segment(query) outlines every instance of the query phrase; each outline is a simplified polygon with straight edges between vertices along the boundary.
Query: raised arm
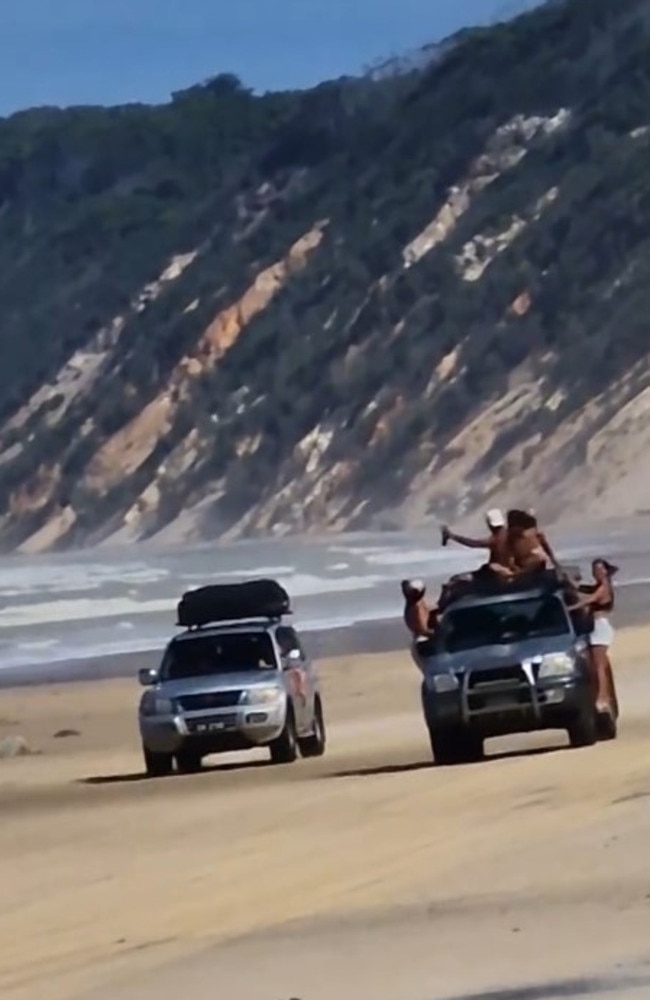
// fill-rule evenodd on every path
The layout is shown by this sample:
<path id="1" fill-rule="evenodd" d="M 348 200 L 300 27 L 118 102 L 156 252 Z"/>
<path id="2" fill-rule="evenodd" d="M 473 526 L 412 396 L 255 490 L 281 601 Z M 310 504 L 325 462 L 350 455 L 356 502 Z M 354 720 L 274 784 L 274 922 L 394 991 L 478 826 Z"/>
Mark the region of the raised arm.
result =
<path id="1" fill-rule="evenodd" d="M 433 630 L 431 626 L 431 615 L 432 613 L 424 601 L 421 601 L 417 607 L 417 613 L 418 629 L 421 636 L 429 636 L 433 635 Z"/>
<path id="2" fill-rule="evenodd" d="M 556 569 L 560 568 L 559 562 L 544 532 L 538 529 L 538 536 L 539 542 L 543 550 L 549 558 Z"/>
<path id="3" fill-rule="evenodd" d="M 453 532 L 445 526 L 442 530 L 443 538 L 454 542 L 468 548 L 475 549 L 482 549 L 489 550 L 492 542 L 488 539 L 475 539 L 459 535 Z"/>

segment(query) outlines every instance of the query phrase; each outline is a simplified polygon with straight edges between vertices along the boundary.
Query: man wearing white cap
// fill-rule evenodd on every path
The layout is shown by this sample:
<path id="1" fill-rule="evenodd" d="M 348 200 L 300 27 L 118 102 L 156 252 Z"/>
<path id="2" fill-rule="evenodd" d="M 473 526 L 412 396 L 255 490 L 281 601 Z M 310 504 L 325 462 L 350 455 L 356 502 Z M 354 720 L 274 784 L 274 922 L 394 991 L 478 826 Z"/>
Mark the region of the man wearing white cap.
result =
<path id="1" fill-rule="evenodd" d="M 467 548 L 488 550 L 490 554 L 489 565 L 497 573 L 508 576 L 512 575 L 511 562 L 508 541 L 508 531 L 505 517 L 502 511 L 498 509 L 490 509 L 485 516 L 485 520 L 490 533 L 489 538 L 476 539 L 459 535 L 453 532 L 446 526 L 441 527 L 442 545 L 447 545 L 450 540 Z"/>

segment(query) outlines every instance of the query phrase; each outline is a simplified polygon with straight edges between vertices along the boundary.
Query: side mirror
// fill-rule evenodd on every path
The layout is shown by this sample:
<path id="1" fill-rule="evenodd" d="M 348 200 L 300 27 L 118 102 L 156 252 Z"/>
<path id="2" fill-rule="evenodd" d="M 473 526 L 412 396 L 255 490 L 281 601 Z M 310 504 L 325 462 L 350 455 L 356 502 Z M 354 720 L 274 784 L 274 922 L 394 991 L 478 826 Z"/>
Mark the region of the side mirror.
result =
<path id="1" fill-rule="evenodd" d="M 148 687 L 155 685 L 158 680 L 158 672 L 156 668 L 143 668 L 138 671 L 138 679 L 141 686 Z"/>

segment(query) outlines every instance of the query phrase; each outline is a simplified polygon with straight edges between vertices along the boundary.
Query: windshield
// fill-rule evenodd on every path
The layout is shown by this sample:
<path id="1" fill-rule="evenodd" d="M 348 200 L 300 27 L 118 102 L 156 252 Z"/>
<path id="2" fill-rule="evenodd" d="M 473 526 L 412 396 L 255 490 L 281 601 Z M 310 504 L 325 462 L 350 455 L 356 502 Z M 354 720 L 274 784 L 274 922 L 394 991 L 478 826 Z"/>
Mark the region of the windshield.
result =
<path id="1" fill-rule="evenodd" d="M 176 680 L 194 677 L 201 677 L 257 669 L 274 669 L 276 664 L 273 646 L 269 635 L 265 631 L 256 633 L 230 634 L 203 636 L 199 635 L 188 639 L 176 640 L 169 645 L 163 659 L 160 674 L 161 680 Z"/>
<path id="2" fill-rule="evenodd" d="M 563 635 L 569 632 L 569 622 L 563 603 L 555 596 L 544 596 L 449 610 L 443 618 L 442 639 L 444 651 L 455 652 L 491 645 L 508 644 L 530 639 Z"/>

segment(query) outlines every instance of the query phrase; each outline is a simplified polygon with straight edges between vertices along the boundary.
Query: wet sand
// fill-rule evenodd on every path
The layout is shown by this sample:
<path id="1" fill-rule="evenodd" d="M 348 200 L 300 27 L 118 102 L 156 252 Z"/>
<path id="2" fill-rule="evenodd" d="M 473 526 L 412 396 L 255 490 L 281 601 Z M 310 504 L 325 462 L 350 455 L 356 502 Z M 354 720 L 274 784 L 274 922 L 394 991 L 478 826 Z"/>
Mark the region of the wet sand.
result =
<path id="1" fill-rule="evenodd" d="M 418 678 L 404 653 L 340 656 L 321 665 L 329 730 L 329 749 L 325 758 L 272 768 L 263 753 L 215 759 L 202 775 L 148 781 L 143 778 L 135 714 L 139 690 L 132 679 L 22 687 L 0 693 L 0 734 L 21 733 L 41 754 L 0 763 L 0 997 L 8 1000 L 213 1000 L 216 995 L 251 1000 L 548 1000 L 554 997 L 648 997 L 650 990 L 650 883 L 650 724 L 649 627 L 619 632 L 615 657 L 623 717 L 618 741 L 583 750 L 568 750 L 564 733 L 511 738 L 487 744 L 491 756 L 484 763 L 454 768 L 433 767 L 419 711 Z"/>

